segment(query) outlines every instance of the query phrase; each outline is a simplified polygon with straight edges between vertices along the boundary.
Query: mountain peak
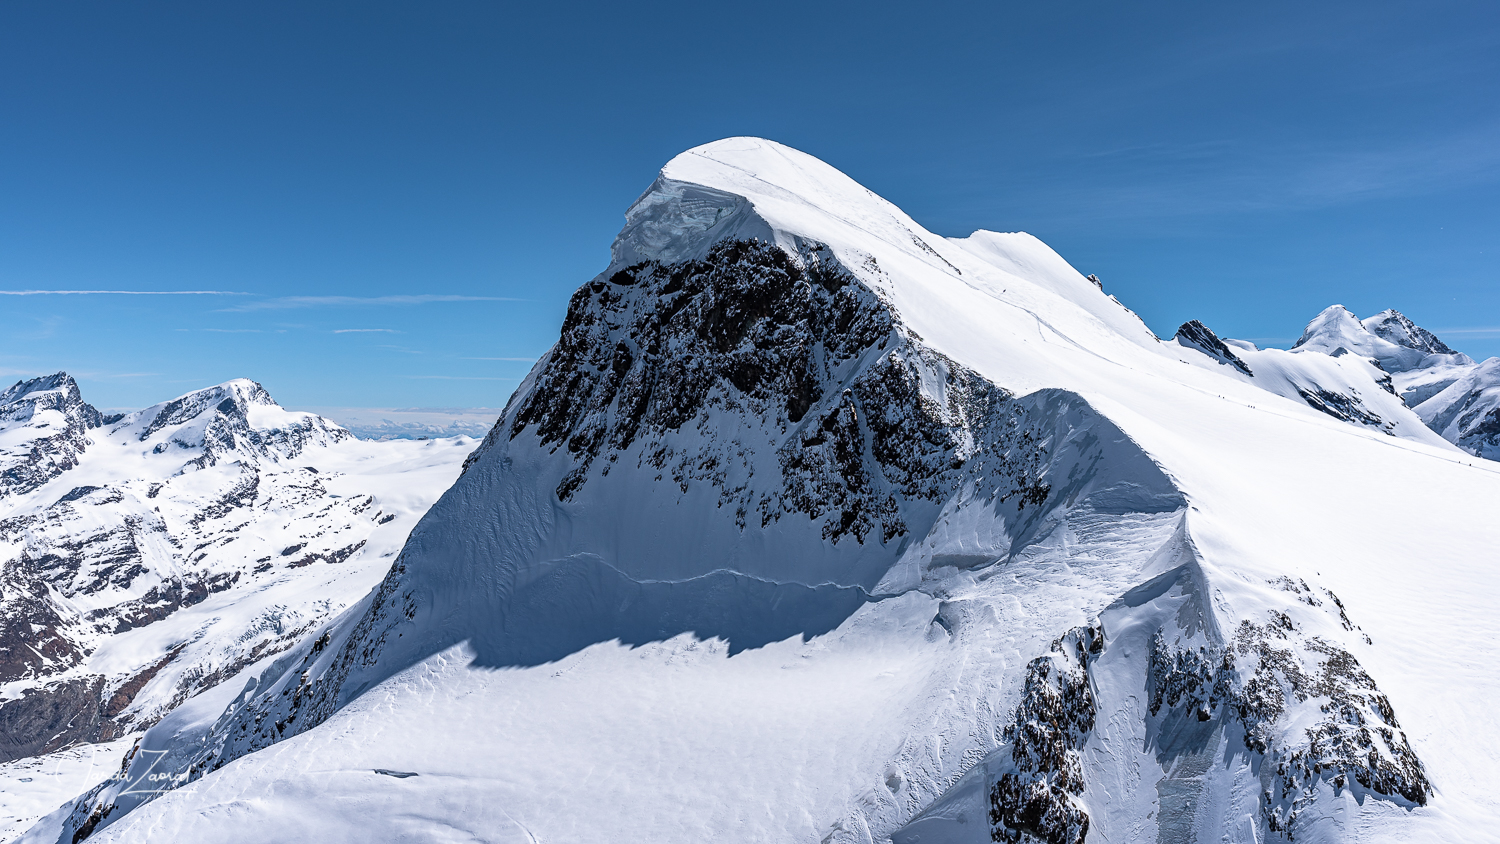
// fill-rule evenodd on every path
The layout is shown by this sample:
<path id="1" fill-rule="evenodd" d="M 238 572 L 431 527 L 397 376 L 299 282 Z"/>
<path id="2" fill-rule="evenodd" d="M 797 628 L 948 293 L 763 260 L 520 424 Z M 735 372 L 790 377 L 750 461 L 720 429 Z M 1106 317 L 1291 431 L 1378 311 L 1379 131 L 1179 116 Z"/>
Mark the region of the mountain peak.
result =
<path id="1" fill-rule="evenodd" d="M 241 378 L 186 394 L 130 415 L 115 430 L 128 430 L 142 443 L 156 441 L 153 451 L 162 454 L 175 448 L 201 450 L 201 454 L 189 463 L 200 467 L 213 464 L 230 452 L 251 459 L 264 458 L 274 460 L 294 456 L 310 441 L 329 442 L 349 438 L 349 433 L 335 423 L 314 414 L 283 410 L 258 382 Z"/>
<path id="2" fill-rule="evenodd" d="M 1174 337 L 1179 344 L 1192 347 L 1210 356 L 1222 364 L 1229 365 L 1247 375 L 1253 376 L 1251 369 L 1210 329 L 1199 320 L 1192 320 L 1179 327 Z"/>
<path id="3" fill-rule="evenodd" d="M 714 244 L 723 240 L 758 240 L 775 242 L 795 253 L 794 237 L 810 225 L 816 229 L 819 206 L 855 197 L 866 203 L 874 197 L 838 170 L 812 157 L 770 140 L 748 137 L 733 137 L 692 148 L 671 159 L 661 170 L 656 181 L 626 212 L 626 225 L 611 248 L 615 264 L 626 266 L 649 260 L 669 263 L 703 258 Z"/>
<path id="4" fill-rule="evenodd" d="M 89 443 L 86 431 L 103 425 L 103 417 L 97 409 L 84 401 L 75 380 L 64 371 L 21 381 L 0 393 L 0 433 L 5 434 L 4 444 L 0 448 L 0 497 L 33 490 L 77 464 L 79 454 Z"/>
<path id="5" fill-rule="evenodd" d="M 1331 353 L 1341 344 L 1348 351 L 1354 351 L 1356 347 L 1368 344 L 1365 338 L 1368 332 L 1358 318 L 1342 304 L 1335 304 L 1326 308 L 1310 321 L 1293 348 L 1314 348 Z"/>
<path id="6" fill-rule="evenodd" d="M 266 390 L 257 382 L 241 378 L 188 393 L 140 412 L 137 418 L 149 420 L 139 434 L 139 439 L 144 441 L 163 428 L 188 422 L 202 415 L 210 408 L 219 414 L 246 425 L 250 424 L 250 408 L 258 406 L 280 408 Z"/>
<path id="7" fill-rule="evenodd" d="M 63 370 L 53 374 L 19 381 L 11 387 L 0 393 L 0 405 L 7 405 L 29 395 L 44 392 L 59 391 L 72 398 L 80 398 L 80 393 L 75 380 Z"/>
<path id="8" fill-rule="evenodd" d="M 1377 360 L 1386 371 L 1396 373 L 1442 364 L 1473 364 L 1472 359 L 1447 347 L 1432 334 L 1416 326 L 1399 312 L 1389 310 L 1363 321 L 1342 305 L 1334 305 L 1327 308 L 1310 322 L 1301 337 L 1293 347 L 1294 351 L 1314 351 L 1337 356 L 1350 353 Z"/>
<path id="9" fill-rule="evenodd" d="M 1416 325 L 1408 317 L 1393 309 L 1388 309 L 1363 321 L 1363 326 L 1373 334 L 1400 346 L 1432 354 L 1452 355 L 1458 353 L 1444 343 L 1432 333 Z"/>
<path id="10" fill-rule="evenodd" d="M 883 243 L 957 276 L 962 273 L 940 252 L 950 244 L 928 232 L 899 209 L 824 161 L 770 140 L 736 136 L 696 147 L 673 158 L 662 168 L 655 182 L 626 212 L 626 224 L 612 246 L 611 272 L 646 261 L 669 263 L 704 259 L 715 244 L 727 240 L 771 242 L 796 256 L 800 246 L 813 241 L 838 251 L 847 248 L 868 250 L 873 242 Z"/>

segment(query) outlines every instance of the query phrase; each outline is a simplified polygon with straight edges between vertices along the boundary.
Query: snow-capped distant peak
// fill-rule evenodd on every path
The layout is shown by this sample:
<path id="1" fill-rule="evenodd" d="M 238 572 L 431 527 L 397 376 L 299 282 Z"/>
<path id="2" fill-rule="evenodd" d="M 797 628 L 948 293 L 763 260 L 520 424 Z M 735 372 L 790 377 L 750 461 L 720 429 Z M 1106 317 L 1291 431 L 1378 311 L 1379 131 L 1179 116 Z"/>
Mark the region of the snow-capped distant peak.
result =
<path id="1" fill-rule="evenodd" d="M 1343 305 L 1335 304 L 1326 308 L 1309 323 L 1293 348 L 1298 349 L 1302 348 L 1334 354 L 1340 347 L 1351 353 L 1370 345 L 1370 335 L 1358 318 Z"/>
<path id="2" fill-rule="evenodd" d="M 276 403 L 259 383 L 246 379 L 236 379 L 216 386 L 191 392 L 141 411 L 126 420 L 125 425 L 137 424 L 142 427 L 138 437 L 144 441 L 152 434 L 166 427 L 186 423 L 200 416 L 211 408 L 214 412 L 249 424 L 250 408 L 257 406 L 277 407 Z"/>
<path id="3" fill-rule="evenodd" d="M 38 487 L 77 464 L 79 454 L 90 444 L 86 431 L 102 424 L 104 419 L 97 409 L 82 400 L 76 381 L 64 371 L 50 375 L 20 381 L 0 394 L 0 497 L 27 492 Z"/>
<path id="4" fill-rule="evenodd" d="M 161 454 L 184 448 L 190 453 L 189 466 L 212 465 L 231 452 L 239 459 L 276 461 L 295 456 L 310 442 L 331 443 L 352 436 L 338 424 L 311 413 L 288 411 L 280 407 L 259 383 L 246 379 L 236 379 L 206 389 L 194 391 L 127 416 L 112 429 L 113 435 L 124 435 L 151 446 L 152 453 Z"/>
<path id="5" fill-rule="evenodd" d="M 1430 333 L 1416 326 L 1398 312 L 1389 310 L 1363 321 L 1342 305 L 1333 305 L 1326 309 L 1310 322 L 1301 337 L 1293 347 L 1294 351 L 1310 351 L 1333 355 L 1353 354 L 1374 359 L 1388 372 L 1397 373 L 1437 366 L 1470 365 L 1474 361 L 1467 356 L 1453 351 Z"/>
<path id="6" fill-rule="evenodd" d="M 1401 313 L 1392 308 L 1363 320 L 1362 324 L 1371 333 L 1397 345 L 1431 354 L 1454 355 L 1458 353 L 1446 345 L 1432 333 L 1416 325 Z"/>
<path id="7" fill-rule="evenodd" d="M 79 399 L 80 395 L 77 385 L 73 378 L 65 372 L 58 372 L 50 375 L 19 381 L 11 387 L 0 393 L 0 406 L 9 406 L 24 398 L 30 397 L 35 398 L 42 393 L 57 393 L 66 398 Z"/>

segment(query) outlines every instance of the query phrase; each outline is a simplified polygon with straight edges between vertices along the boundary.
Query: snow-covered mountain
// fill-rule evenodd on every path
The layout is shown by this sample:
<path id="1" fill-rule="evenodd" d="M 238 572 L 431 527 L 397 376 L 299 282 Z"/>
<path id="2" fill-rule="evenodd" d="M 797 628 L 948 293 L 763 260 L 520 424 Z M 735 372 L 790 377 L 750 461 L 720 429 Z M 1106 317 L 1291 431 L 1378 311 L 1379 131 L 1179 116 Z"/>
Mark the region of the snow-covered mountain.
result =
<path id="1" fill-rule="evenodd" d="M 103 418 L 97 409 L 83 401 L 76 384 L 64 373 L 20 382 L 0 394 L 0 500 L 32 491 L 77 465 L 80 455 L 88 443 L 87 430 L 103 425 Z"/>
<path id="2" fill-rule="evenodd" d="M 1424 428 L 1473 455 L 1500 460 L 1500 359 L 1493 358 L 1477 364 L 1398 312 L 1390 309 L 1362 321 L 1341 305 L 1333 305 L 1314 318 L 1290 353 L 1277 350 L 1262 350 L 1245 341 L 1222 340 L 1197 320 L 1180 327 L 1175 342 L 1203 353 L 1218 364 L 1229 365 L 1261 387 L 1288 398 L 1300 398 L 1310 406 L 1341 420 L 1418 440 L 1432 440 Z"/>
<path id="3" fill-rule="evenodd" d="M 1482 840 L 1500 821 L 1493 771 L 1500 584 L 1490 565 L 1500 537 L 1500 466 L 1475 461 L 1425 427 L 1363 355 L 1303 354 L 1220 341 L 1199 324 L 1162 343 L 1127 309 L 1031 235 L 987 232 L 943 239 L 823 162 L 769 141 L 735 137 L 675 157 L 629 211 L 606 270 L 573 294 L 558 343 L 534 368 L 459 478 L 423 518 L 377 589 L 281 655 L 223 707 L 181 706 L 146 733 L 118 774 L 36 825 L 24 841 L 664 841 L 949 842 Z"/>
<path id="4" fill-rule="evenodd" d="M 1478 364 L 1466 367 L 1436 368 L 1416 373 L 1403 380 L 1404 387 L 1413 397 L 1431 392 L 1430 396 L 1416 405 L 1415 411 L 1431 428 L 1469 453 L 1492 460 L 1500 460 L 1500 358 L 1490 358 Z"/>
<path id="5" fill-rule="evenodd" d="M 1388 310 L 1362 321 L 1340 304 L 1326 309 L 1309 323 L 1293 348 L 1324 353 L 1337 356 L 1350 353 L 1377 360 L 1385 371 L 1393 373 L 1436 367 L 1474 364 L 1472 359 L 1449 348 L 1429 332 L 1417 326 L 1397 311 Z"/>
<path id="6" fill-rule="evenodd" d="M 1397 394 L 1390 375 L 1374 357 L 1348 353 L 1347 349 L 1327 354 L 1321 346 L 1299 346 L 1291 350 L 1261 349 L 1245 341 L 1219 339 L 1209 327 L 1195 321 L 1182 325 L 1173 340 L 1180 346 L 1204 354 L 1189 356 L 1192 362 L 1285 398 L 1302 403 L 1335 419 L 1390 435 L 1441 446 L 1444 442 Z M 1325 319 L 1327 312 L 1313 323 L 1315 327 Z"/>
<path id="7" fill-rule="evenodd" d="M 1340 354 L 1339 349 L 1375 359 L 1390 374 L 1394 388 L 1429 428 L 1468 453 L 1489 459 L 1500 459 L 1500 359 L 1492 358 L 1480 363 L 1454 350 L 1395 310 L 1387 310 L 1360 322 L 1339 305 L 1329 308 L 1309 325 L 1297 347 Z"/>
<path id="8" fill-rule="evenodd" d="M 20 382 L 0 395 L 0 484 L 0 762 L 52 753 L 80 742 L 106 742 L 151 725 L 172 708 L 282 651 L 374 586 L 418 518 L 452 480 L 475 440 L 381 443 L 360 442 L 326 418 L 282 410 L 258 384 L 242 379 L 194 392 L 129 415 L 106 417 L 83 401 L 72 377 L 60 373 Z"/>

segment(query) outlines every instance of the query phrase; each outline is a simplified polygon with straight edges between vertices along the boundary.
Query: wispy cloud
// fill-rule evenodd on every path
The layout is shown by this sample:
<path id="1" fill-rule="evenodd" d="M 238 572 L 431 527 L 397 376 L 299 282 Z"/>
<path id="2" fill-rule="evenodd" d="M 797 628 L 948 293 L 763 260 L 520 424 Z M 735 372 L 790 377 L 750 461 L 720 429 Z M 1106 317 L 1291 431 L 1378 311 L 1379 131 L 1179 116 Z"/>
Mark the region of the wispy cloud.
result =
<path id="1" fill-rule="evenodd" d="M 979 179 L 962 191 L 973 191 L 949 209 L 980 217 L 1001 210 L 1009 217 L 1023 212 L 1030 226 L 1102 220 L 1147 221 L 1154 227 L 1161 218 L 1188 218 L 1209 215 L 1299 211 L 1343 206 L 1371 200 L 1420 196 L 1500 181 L 1500 122 L 1491 121 L 1459 132 L 1345 140 L 1319 143 L 1236 138 L 1176 143 L 1123 144 L 1107 149 L 1081 143 L 1033 162 L 1043 178 L 997 176 L 1007 200 L 996 201 L 996 180 Z"/>
<path id="2" fill-rule="evenodd" d="M 179 328 L 174 331 L 183 332 L 231 333 L 263 333 L 262 329 L 236 329 L 214 328 Z"/>
<path id="3" fill-rule="evenodd" d="M 520 362 L 534 363 L 539 358 L 533 357 L 463 357 L 462 360 L 491 361 Z"/>
<path id="4" fill-rule="evenodd" d="M 383 328 L 355 328 L 351 329 L 337 329 L 331 333 L 338 334 L 361 333 L 386 333 L 393 334 L 404 333 L 396 330 Z"/>
<path id="5" fill-rule="evenodd" d="M 1500 337 L 1500 326 L 1490 327 L 1450 328 L 1432 329 L 1433 333 L 1439 336 L 1457 335 L 1461 336 L 1485 338 L 1490 337 Z"/>
<path id="6" fill-rule="evenodd" d="M 56 333 L 58 328 L 63 322 L 63 318 L 56 315 L 41 317 L 32 317 L 31 319 L 36 325 L 36 329 L 32 331 L 19 333 L 17 337 L 24 339 L 42 340 L 52 338 Z"/>
<path id="7" fill-rule="evenodd" d="M 54 295 L 133 295 L 156 296 L 192 295 L 233 296 L 253 295 L 244 292 L 204 290 L 155 291 L 109 290 L 35 290 L 0 290 L 0 295 L 19 296 Z"/>
<path id="8" fill-rule="evenodd" d="M 221 310 L 229 312 L 325 307 L 395 306 L 450 302 L 507 302 L 526 301 L 521 299 L 506 297 L 435 294 L 413 294 L 369 297 L 343 296 L 295 296 L 277 297 L 249 302 Z"/>
<path id="9" fill-rule="evenodd" d="M 408 375 L 402 377 L 413 379 L 448 380 L 470 380 L 493 381 L 517 381 L 517 378 L 490 377 L 482 376 L 463 376 L 441 375 Z"/>

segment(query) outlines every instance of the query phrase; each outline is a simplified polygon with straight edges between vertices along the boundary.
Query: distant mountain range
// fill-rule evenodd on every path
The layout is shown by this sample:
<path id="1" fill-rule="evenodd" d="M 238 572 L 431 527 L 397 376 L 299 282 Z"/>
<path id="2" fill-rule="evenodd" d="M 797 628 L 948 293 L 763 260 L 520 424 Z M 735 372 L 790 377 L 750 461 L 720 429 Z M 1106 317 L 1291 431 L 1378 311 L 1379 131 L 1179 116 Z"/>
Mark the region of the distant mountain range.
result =
<path id="1" fill-rule="evenodd" d="M 188 699 L 242 677 L 362 596 L 376 582 L 416 521 L 455 476 L 474 439 L 381 443 L 362 442 L 328 418 L 282 410 L 255 381 L 238 380 L 196 391 L 130 414 L 104 415 L 87 403 L 70 375 L 61 373 L 20 382 L 0 393 L 0 753 L 0 762 L 48 754 L 82 742 L 102 742 L 142 730 Z M 0 805 L 17 814 L 23 810 L 5 801 L 18 790 L 7 787 Z"/>
<path id="2" fill-rule="evenodd" d="M 373 440 L 437 438 L 459 436 L 482 438 L 493 426 L 502 412 L 497 408 L 345 408 L 330 407 L 312 409 L 316 413 L 336 421 L 355 436 Z"/>
<path id="3" fill-rule="evenodd" d="M 1288 398 L 1299 399 L 1337 419 L 1416 439 L 1427 439 L 1412 423 L 1412 415 L 1437 435 L 1474 456 L 1500 460 L 1500 357 L 1478 363 L 1453 349 L 1397 311 L 1389 309 L 1362 321 L 1341 305 L 1326 308 L 1308 326 L 1290 352 L 1263 350 L 1246 341 L 1220 340 L 1210 329 L 1196 321 L 1181 326 L 1174 339 L 1182 346 L 1192 348 L 1233 369 L 1251 383 Z"/>

